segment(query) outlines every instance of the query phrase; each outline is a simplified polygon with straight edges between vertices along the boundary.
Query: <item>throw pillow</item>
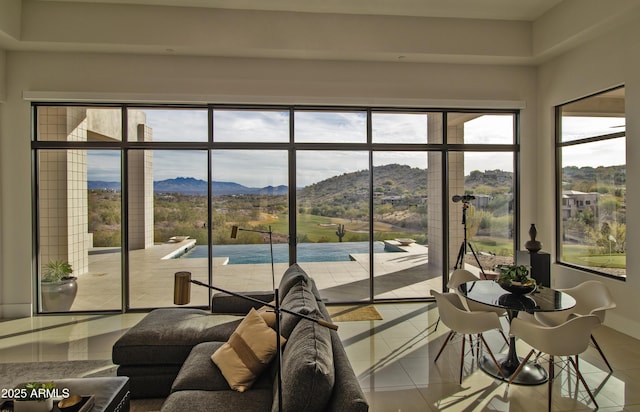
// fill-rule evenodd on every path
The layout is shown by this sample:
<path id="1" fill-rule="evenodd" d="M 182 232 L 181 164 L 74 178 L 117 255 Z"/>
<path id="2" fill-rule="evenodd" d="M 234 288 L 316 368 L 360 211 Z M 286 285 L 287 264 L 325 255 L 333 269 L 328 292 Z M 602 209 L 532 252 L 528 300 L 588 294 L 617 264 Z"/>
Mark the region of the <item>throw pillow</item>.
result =
<path id="1" fill-rule="evenodd" d="M 212 361 L 216 364 L 232 389 L 243 392 L 250 388 L 259 375 L 266 369 L 271 359 L 275 356 L 277 347 L 275 331 L 269 326 L 253 307 L 231 336 L 228 341 L 215 351 L 211 356 Z M 281 346 L 285 343 L 286 339 L 280 337 Z"/>
<path id="2" fill-rule="evenodd" d="M 306 282 L 309 278 L 305 271 L 297 264 L 293 264 L 287 269 L 283 275 L 279 285 L 279 290 L 280 302 L 283 302 L 292 287 L 302 281 Z"/>
<path id="3" fill-rule="evenodd" d="M 283 300 L 281 305 L 281 309 L 290 311 L 301 314 L 308 315 L 315 310 L 318 310 L 318 304 L 310 290 L 306 281 L 301 280 L 293 286 Z M 301 318 L 283 311 L 281 312 L 280 333 L 283 337 L 288 339 L 291 333 Z"/>
<path id="4" fill-rule="evenodd" d="M 291 334 L 282 356 L 283 412 L 320 412 L 325 410 L 331 397 L 335 381 L 335 370 L 333 362 L 333 350 L 330 330 L 311 321 L 303 319 L 297 325 Z M 279 411 L 277 392 L 274 392 L 274 401 L 272 405 L 272 412 Z M 320 312 L 314 311 L 309 314 L 316 319 L 320 317 Z M 277 380 L 274 384 L 274 390 L 278 391 Z"/>
<path id="5" fill-rule="evenodd" d="M 257 311 L 258 314 L 264 319 L 267 324 L 267 325 L 273 329 L 275 329 L 276 325 L 276 319 L 275 310 L 272 308 L 268 306 L 261 306 Z M 269 303 L 275 306 L 275 301 L 273 301 Z"/>

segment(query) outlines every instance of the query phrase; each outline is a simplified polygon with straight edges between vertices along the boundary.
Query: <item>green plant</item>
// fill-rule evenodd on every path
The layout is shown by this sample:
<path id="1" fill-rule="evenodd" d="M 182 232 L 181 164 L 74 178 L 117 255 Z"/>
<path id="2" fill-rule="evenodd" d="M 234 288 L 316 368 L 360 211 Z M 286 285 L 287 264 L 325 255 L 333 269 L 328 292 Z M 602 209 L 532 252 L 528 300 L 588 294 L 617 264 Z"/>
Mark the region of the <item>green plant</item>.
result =
<path id="1" fill-rule="evenodd" d="M 529 267 L 525 265 L 518 265 L 515 264 L 511 265 L 497 265 L 496 268 L 500 273 L 498 280 L 499 283 L 507 285 L 511 285 L 511 284 L 524 286 L 535 285 L 535 280 L 529 277 Z"/>
<path id="2" fill-rule="evenodd" d="M 69 277 L 73 272 L 71 265 L 67 261 L 61 260 L 52 260 L 43 266 L 42 281 L 47 282 L 58 282 L 64 279 Z"/>

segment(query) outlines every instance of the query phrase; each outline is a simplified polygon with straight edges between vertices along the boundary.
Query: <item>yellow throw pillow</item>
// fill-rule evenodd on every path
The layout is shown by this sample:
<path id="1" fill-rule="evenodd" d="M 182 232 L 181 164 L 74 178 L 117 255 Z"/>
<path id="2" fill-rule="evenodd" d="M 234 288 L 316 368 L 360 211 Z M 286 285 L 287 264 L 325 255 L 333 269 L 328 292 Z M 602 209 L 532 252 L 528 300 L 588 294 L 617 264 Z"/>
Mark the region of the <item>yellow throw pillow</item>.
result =
<path id="1" fill-rule="evenodd" d="M 216 364 L 232 389 L 243 392 L 250 388 L 259 375 L 265 370 L 271 360 L 275 356 L 277 345 L 275 332 L 256 311 L 253 307 L 228 340 L 210 356 L 212 361 Z M 281 346 L 285 343 L 286 339 L 280 337 Z"/>
<path id="2" fill-rule="evenodd" d="M 276 318 L 275 311 L 276 310 L 271 307 L 267 306 L 261 306 L 257 311 L 258 314 L 264 319 L 268 326 L 269 326 L 273 329 L 275 329 L 276 325 Z M 273 301 L 269 303 L 275 306 L 275 301 Z"/>

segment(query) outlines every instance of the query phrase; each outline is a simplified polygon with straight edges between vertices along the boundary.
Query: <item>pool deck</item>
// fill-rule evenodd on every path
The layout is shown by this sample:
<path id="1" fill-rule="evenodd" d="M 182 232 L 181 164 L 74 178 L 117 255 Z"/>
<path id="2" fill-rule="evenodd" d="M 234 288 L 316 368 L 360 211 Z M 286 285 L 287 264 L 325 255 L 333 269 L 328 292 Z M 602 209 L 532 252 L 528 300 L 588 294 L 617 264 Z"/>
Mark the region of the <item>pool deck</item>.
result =
<path id="1" fill-rule="evenodd" d="M 167 257 L 181 254 L 194 245 L 195 241 L 189 239 L 181 242 L 157 244 L 150 248 L 130 251 L 129 255 L 130 289 L 130 308 L 142 309 L 173 306 L 173 291 L 174 273 L 180 271 L 191 271 L 193 278 L 207 283 L 207 258 L 172 259 Z M 374 299 L 424 298 L 430 296 L 430 289 L 442 290 L 441 270 L 432 270 L 428 263 L 428 247 L 413 243 L 407 246 L 394 245 L 404 252 L 390 253 L 376 253 L 374 257 L 374 277 L 373 281 Z M 121 298 L 122 285 L 120 249 L 93 249 L 89 256 L 90 272 L 78 275 L 78 293 L 72 311 L 107 310 L 118 310 L 122 307 Z M 351 255 L 352 261 L 299 263 L 301 267 L 313 277 L 323 297 L 331 303 L 340 302 L 366 301 L 370 299 L 369 253 Z M 228 258 L 213 258 L 213 284 L 224 289 L 239 292 L 272 290 L 271 264 L 228 264 Z M 208 292 L 206 288 L 193 285 L 191 305 L 206 306 L 208 301 Z M 274 268 L 276 286 L 287 267 L 287 263 L 275 263 Z"/>

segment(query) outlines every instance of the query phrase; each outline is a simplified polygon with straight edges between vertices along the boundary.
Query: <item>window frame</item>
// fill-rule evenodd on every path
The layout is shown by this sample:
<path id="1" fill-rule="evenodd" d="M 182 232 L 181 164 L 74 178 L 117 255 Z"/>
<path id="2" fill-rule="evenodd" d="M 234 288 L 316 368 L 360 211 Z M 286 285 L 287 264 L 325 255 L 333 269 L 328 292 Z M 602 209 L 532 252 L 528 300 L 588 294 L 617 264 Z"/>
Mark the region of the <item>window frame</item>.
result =
<path id="1" fill-rule="evenodd" d="M 562 109 L 568 105 L 591 98 L 625 88 L 624 84 L 610 88 L 594 93 L 554 106 L 555 160 L 555 194 L 556 198 L 555 207 L 556 226 L 555 257 L 556 263 L 562 266 L 578 270 L 584 272 L 620 281 L 626 282 L 627 278 L 626 265 L 625 266 L 625 275 L 617 275 L 588 267 L 579 265 L 564 261 L 562 257 L 563 243 L 563 205 L 568 204 L 563 197 L 563 177 L 562 150 L 563 148 L 596 142 L 601 142 L 622 137 L 625 137 L 625 153 L 626 151 L 626 127 L 624 132 L 612 133 L 586 137 L 567 141 L 562 141 Z M 581 200 L 574 202 L 581 204 L 585 202 Z M 625 125 L 626 123 L 626 110 L 625 112 Z M 626 166 L 626 157 L 624 165 Z"/>
<path id="2" fill-rule="evenodd" d="M 289 156 L 289 187 L 296 187 L 296 154 L 304 151 L 323 150 L 368 151 L 370 164 L 373 153 L 402 151 L 423 153 L 436 152 L 442 156 L 442 210 L 444 222 L 441 235 L 446 244 L 450 241 L 448 204 L 450 200 L 448 162 L 448 154 L 456 152 L 507 152 L 513 155 L 514 169 L 514 204 L 519 205 L 520 109 L 462 109 L 344 106 L 252 105 L 224 104 L 176 104 L 112 103 L 33 101 L 31 105 L 33 129 L 31 147 L 33 158 L 37 159 L 39 150 L 52 149 L 118 150 L 122 153 L 121 181 L 122 185 L 122 221 L 121 225 L 122 243 L 121 278 L 122 284 L 121 309 L 116 312 L 140 311 L 148 309 L 131 306 L 129 241 L 128 178 L 128 154 L 135 150 L 206 150 L 210 155 L 219 150 L 278 150 L 287 151 Z M 98 141 L 79 142 L 38 140 L 37 112 L 40 107 L 56 107 L 116 108 L 121 110 L 122 137 L 120 141 Z M 171 110 L 202 109 L 208 112 L 208 141 L 133 141 L 129 139 L 128 114 L 131 109 Z M 286 142 L 257 142 L 251 141 L 217 142 L 214 135 L 213 118 L 216 110 L 283 111 L 290 113 L 290 139 Z M 295 142 L 295 112 L 335 112 L 362 113 L 366 116 L 367 138 L 365 142 Z M 402 113 L 441 116 L 443 122 L 441 139 L 437 142 L 411 143 L 392 143 L 372 142 L 371 121 L 373 113 Z M 483 115 L 499 114 L 512 116 L 514 141 L 508 144 L 486 143 L 452 143 L 447 141 L 448 114 L 459 114 L 463 113 Z M 33 193 L 33 276 L 37 277 L 40 270 L 38 208 L 38 193 L 36 184 Z M 515 251 L 519 242 L 519 206 L 513 212 L 514 228 L 513 247 Z M 385 298 L 374 298 L 373 275 L 373 253 L 370 255 L 370 302 L 385 302 Z M 289 210 L 296 210 L 296 196 L 289 197 Z M 447 281 L 448 267 L 442 267 L 443 288 Z M 442 258 L 443 262 L 449 262 L 449 251 L 445 246 Z M 290 263 L 297 261 L 294 247 L 289 253 Z M 296 222 L 294 218 L 289 221 L 290 231 L 294 234 Z M 209 283 L 212 279 L 212 264 L 209 260 L 208 271 Z M 32 170 L 35 179 L 40 172 L 35 162 Z M 431 299 L 427 296 L 419 298 L 402 298 L 407 301 Z M 208 227 L 211 227 L 212 210 L 208 210 Z M 35 294 L 39 296 L 37 281 Z M 209 180 L 213 176 L 209 167 Z M 103 312 L 98 309 L 89 312 Z"/>

